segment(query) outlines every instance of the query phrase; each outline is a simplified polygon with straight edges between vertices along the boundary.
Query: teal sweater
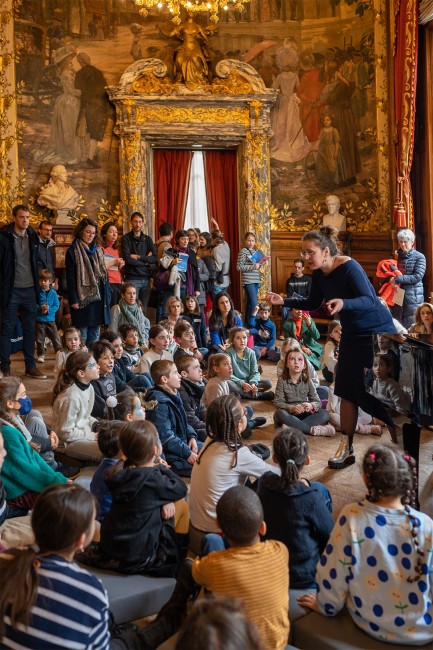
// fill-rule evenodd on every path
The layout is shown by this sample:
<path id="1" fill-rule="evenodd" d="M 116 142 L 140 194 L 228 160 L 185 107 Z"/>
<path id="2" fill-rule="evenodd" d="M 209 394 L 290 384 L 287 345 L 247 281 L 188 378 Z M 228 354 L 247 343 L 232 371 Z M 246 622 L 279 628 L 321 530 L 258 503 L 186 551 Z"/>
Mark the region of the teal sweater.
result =
<path id="1" fill-rule="evenodd" d="M 29 444 L 22 433 L 12 426 L 2 425 L 1 429 L 5 448 L 7 452 L 1 472 L 2 479 L 8 500 L 15 498 L 30 490 L 39 493 L 48 487 L 55 484 L 66 483 L 68 479 L 50 467 Z"/>
<path id="2" fill-rule="evenodd" d="M 243 358 L 239 357 L 232 346 L 227 351 L 227 353 L 231 359 L 233 369 L 233 373 L 230 380 L 241 386 L 243 382 L 258 384 L 261 378 L 258 368 L 257 361 L 255 353 L 252 349 L 248 348 L 245 349 Z"/>

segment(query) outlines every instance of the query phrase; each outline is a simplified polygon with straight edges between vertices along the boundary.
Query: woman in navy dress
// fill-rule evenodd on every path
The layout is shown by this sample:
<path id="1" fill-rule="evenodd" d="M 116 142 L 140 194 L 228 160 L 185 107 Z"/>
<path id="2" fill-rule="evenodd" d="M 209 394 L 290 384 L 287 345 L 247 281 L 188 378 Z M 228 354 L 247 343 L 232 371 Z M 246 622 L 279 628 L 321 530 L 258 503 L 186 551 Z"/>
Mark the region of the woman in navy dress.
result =
<path id="1" fill-rule="evenodd" d="M 374 358 L 373 333 L 396 333 L 391 315 L 378 299 L 372 286 L 361 266 L 351 258 L 340 254 L 337 243 L 337 229 L 325 225 L 317 231 L 310 231 L 303 235 L 301 256 L 306 259 L 312 272 L 312 287 L 309 297 L 303 300 L 285 299 L 274 293 L 268 294 L 268 301 L 288 307 L 311 311 L 319 308 L 324 302 L 329 315 L 334 318 L 339 314 L 342 330 L 337 371 L 335 379 L 335 394 L 341 398 L 341 425 L 343 437 L 335 456 L 328 460 L 330 468 L 339 469 L 354 463 L 353 438 L 357 420 L 358 407 L 385 422 L 389 429 L 393 442 L 396 435 L 394 423 L 384 407 L 374 396 L 366 392 L 364 382 L 364 369 L 372 367 Z"/>

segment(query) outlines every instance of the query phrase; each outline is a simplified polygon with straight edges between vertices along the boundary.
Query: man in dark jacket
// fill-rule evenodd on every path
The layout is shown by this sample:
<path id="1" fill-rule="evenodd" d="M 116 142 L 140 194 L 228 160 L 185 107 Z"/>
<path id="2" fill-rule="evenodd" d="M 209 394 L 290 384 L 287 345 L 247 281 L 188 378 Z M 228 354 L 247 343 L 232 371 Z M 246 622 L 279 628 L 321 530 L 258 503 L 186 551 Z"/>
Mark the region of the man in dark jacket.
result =
<path id="1" fill-rule="evenodd" d="M 157 265 L 157 252 L 153 241 L 150 236 L 144 234 L 142 230 L 144 223 L 144 219 L 140 212 L 134 212 L 131 216 L 131 222 L 132 230 L 122 237 L 122 257 L 125 261 L 124 271 L 125 281 L 134 284 L 144 312 L 146 313 L 150 292 L 150 282 L 153 266 Z"/>
<path id="2" fill-rule="evenodd" d="M 26 370 L 25 375 L 37 379 L 44 379 L 48 377 L 37 369 L 34 354 L 36 313 L 39 299 L 38 254 L 39 240 L 37 234 L 29 225 L 30 216 L 29 209 L 24 205 L 16 205 L 12 212 L 14 221 L 0 230 L 0 347 L 0 363 L 3 376 L 10 376 L 11 337 L 16 323 L 17 312 L 19 311 L 23 330 L 23 347 Z"/>
<path id="3" fill-rule="evenodd" d="M 54 265 L 54 256 L 55 242 L 52 238 L 53 227 L 49 221 L 44 220 L 39 223 L 39 236 L 38 259 L 38 264 L 39 270 L 46 269 L 52 272 L 53 277 L 55 276 Z"/>

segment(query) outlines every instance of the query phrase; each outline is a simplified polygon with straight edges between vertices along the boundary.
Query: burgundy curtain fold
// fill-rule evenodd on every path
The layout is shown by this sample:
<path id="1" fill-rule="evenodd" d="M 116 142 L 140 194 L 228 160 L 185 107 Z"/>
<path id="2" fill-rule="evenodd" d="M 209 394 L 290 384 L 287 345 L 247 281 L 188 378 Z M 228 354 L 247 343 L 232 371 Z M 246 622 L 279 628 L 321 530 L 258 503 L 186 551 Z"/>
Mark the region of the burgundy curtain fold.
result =
<path id="1" fill-rule="evenodd" d="M 192 151 L 182 150 L 172 150 L 156 149 L 153 154 L 154 176 L 154 187 L 156 222 L 156 239 L 158 239 L 158 228 L 162 222 L 167 221 L 173 225 L 174 232 L 183 228 L 185 220 L 185 212 L 188 193 L 192 155 Z"/>
<path id="2" fill-rule="evenodd" d="M 410 171 L 412 166 L 415 124 L 416 86 L 418 47 L 418 0 L 399 0 L 395 7 L 394 80 L 394 85 L 396 128 L 396 160 L 397 190 L 396 203 L 394 207 L 394 220 L 397 227 L 407 227 L 414 228 L 413 201 L 410 180 Z"/>
<path id="3" fill-rule="evenodd" d="M 237 259 L 239 251 L 239 230 L 237 168 L 237 156 L 235 150 L 223 151 L 204 151 L 205 178 L 209 219 L 212 228 L 212 219 L 216 222 L 230 246 L 231 254 L 230 274 L 231 284 L 229 291 L 233 299 L 236 308 L 240 309 L 241 305 L 240 292 L 240 276 L 236 268 Z"/>

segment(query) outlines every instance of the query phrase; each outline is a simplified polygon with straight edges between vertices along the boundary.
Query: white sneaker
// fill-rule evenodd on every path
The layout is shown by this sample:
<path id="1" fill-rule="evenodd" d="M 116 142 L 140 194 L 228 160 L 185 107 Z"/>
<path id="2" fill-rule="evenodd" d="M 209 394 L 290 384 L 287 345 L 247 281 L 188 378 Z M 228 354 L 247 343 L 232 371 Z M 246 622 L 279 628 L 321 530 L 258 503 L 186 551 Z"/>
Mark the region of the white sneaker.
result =
<path id="1" fill-rule="evenodd" d="M 311 427 L 310 432 L 310 434 L 314 436 L 331 437 L 335 435 L 336 431 L 334 427 L 330 424 L 326 424 L 328 425 L 318 425 Z"/>
<path id="2" fill-rule="evenodd" d="M 39 363 L 43 363 L 45 362 L 45 358 L 44 356 L 40 356 L 37 358 L 37 362 Z"/>

